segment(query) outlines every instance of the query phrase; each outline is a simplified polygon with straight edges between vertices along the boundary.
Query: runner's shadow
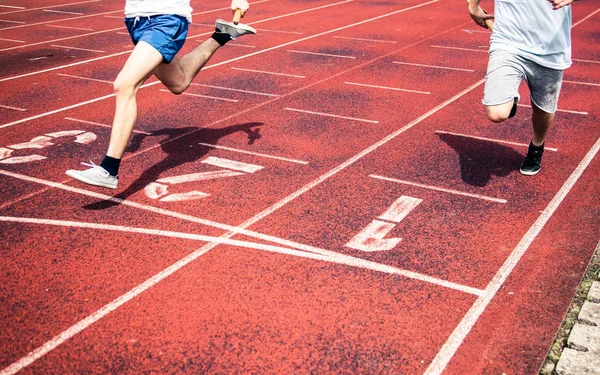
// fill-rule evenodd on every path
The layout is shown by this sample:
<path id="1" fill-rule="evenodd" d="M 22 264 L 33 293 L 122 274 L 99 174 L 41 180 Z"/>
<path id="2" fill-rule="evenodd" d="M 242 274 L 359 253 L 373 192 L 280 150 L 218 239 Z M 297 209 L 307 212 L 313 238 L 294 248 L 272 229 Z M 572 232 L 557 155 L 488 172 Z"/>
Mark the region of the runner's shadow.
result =
<path id="1" fill-rule="evenodd" d="M 506 177 L 512 172 L 518 170 L 524 158 L 524 154 L 517 152 L 511 148 L 494 142 L 482 140 L 450 134 L 440 133 L 439 137 L 459 154 L 461 169 L 461 177 L 463 181 L 473 186 L 482 187 L 486 186 L 493 176 Z"/>
<path id="2" fill-rule="evenodd" d="M 123 191 L 117 194 L 113 198 L 124 200 L 139 191 L 144 189 L 148 184 L 159 179 L 161 173 L 184 164 L 194 162 L 204 157 L 214 147 L 198 144 L 203 143 L 216 145 L 221 138 L 239 131 L 245 132 L 248 136 L 248 144 L 252 144 L 261 137 L 259 129 L 252 129 L 264 124 L 257 122 L 251 122 L 218 129 L 208 128 L 196 128 L 162 129 L 145 136 L 168 136 L 165 140 L 160 143 L 162 150 L 166 154 L 165 158 L 145 171 Z M 85 209 L 94 210 L 106 209 L 121 204 L 112 200 L 104 200 L 83 206 Z M 128 149 L 129 152 L 139 149 L 142 139 L 139 135 Z"/>

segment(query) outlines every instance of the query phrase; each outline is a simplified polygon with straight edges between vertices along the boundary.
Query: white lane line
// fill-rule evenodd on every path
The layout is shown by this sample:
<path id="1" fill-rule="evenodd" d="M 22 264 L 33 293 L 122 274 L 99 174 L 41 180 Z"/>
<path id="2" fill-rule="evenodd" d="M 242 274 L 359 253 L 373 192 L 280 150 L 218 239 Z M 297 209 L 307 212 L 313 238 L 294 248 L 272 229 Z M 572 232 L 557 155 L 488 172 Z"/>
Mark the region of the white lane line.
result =
<path id="1" fill-rule="evenodd" d="M 600 84 L 596 83 L 582 82 L 575 81 L 563 80 L 563 83 L 567 83 L 571 84 L 582 85 L 593 86 L 600 87 Z"/>
<path id="2" fill-rule="evenodd" d="M 72 75 L 67 74 L 57 73 L 58 76 L 60 76 L 78 79 L 82 80 L 98 82 L 110 84 L 113 84 L 113 81 L 103 80 L 86 77 L 84 77 Z"/>
<path id="3" fill-rule="evenodd" d="M 376 124 L 378 123 L 378 121 L 351 117 L 343 116 L 334 114 L 318 112 L 304 110 L 292 108 L 284 108 L 287 110 L 292 111 L 309 114 L 323 116 L 337 118 L 350 120 L 355 121 L 371 123 Z"/>
<path id="4" fill-rule="evenodd" d="M 229 151 L 257 156 L 267 158 L 301 164 L 305 165 L 310 164 L 306 161 L 304 161 L 293 159 L 277 156 L 267 154 L 252 152 L 244 150 L 236 149 L 228 147 L 215 144 L 201 143 L 197 144 L 217 149 L 221 149 Z"/>
<path id="5" fill-rule="evenodd" d="M 55 45 L 49 45 L 52 47 L 61 48 L 71 50 L 78 50 L 90 52 L 100 53 L 104 53 L 107 51 L 89 49 L 76 47 L 69 46 Z"/>
<path id="6" fill-rule="evenodd" d="M 55 67 L 41 70 L 33 72 L 5 78 L 0 79 L 0 82 L 2 82 L 22 78 L 52 71 L 80 65 L 100 60 L 106 59 L 125 54 L 130 53 L 132 50 L 125 51 L 109 55 L 90 59 L 70 64 Z"/>
<path id="7" fill-rule="evenodd" d="M 53 43 L 66 40 L 83 37 L 88 37 L 92 35 L 96 35 L 105 33 L 109 32 L 113 32 L 117 30 L 122 30 L 122 27 L 117 28 L 105 30 L 73 36 L 67 37 L 51 40 L 34 43 L 18 46 L 1 49 L 0 48 L 0 52 L 24 48 L 32 46 L 47 44 Z"/>
<path id="8" fill-rule="evenodd" d="M 379 16 L 316 34 L 288 42 L 235 58 L 210 65 L 203 68 L 205 70 L 227 64 L 236 61 L 244 59 L 282 48 L 286 46 L 298 43 L 357 26 L 415 9 L 438 2 L 440 0 L 431 0 L 423 3 L 405 8 Z M 115 96 L 112 94 L 69 106 L 61 108 L 34 116 L 9 123 L 0 125 L 0 129 L 16 125 L 64 111 L 68 110 L 106 99 Z M 142 85 L 140 89 L 160 83 L 160 80 Z M 381 57 L 377 57 L 358 66 L 359 67 L 364 66 L 380 59 Z M 422 40 L 403 47 L 399 51 L 403 50 L 423 42 Z M 343 2 L 320 7 L 318 9 L 346 3 L 354 0 L 348 0 Z M 389 54 L 383 55 L 382 57 L 386 57 L 398 51 L 394 51 Z M 254 22 L 259 23 L 265 20 Z M 346 71 L 351 71 L 354 67 Z M 304 89 L 302 88 L 293 92 Z M 428 40 L 433 38 L 425 38 Z M 250 108 L 247 111 L 254 109 Z M 242 111 L 240 114 L 246 112 Z M 268 102 L 261 105 L 270 103 Z M 131 52 L 129 51 L 123 53 Z"/>
<path id="9" fill-rule="evenodd" d="M 488 51 L 486 50 L 475 49 L 467 48 L 455 47 L 449 46 L 431 45 L 431 47 L 436 48 L 448 49 L 457 50 L 467 51 L 478 52 L 488 53 Z"/>
<path id="10" fill-rule="evenodd" d="M 297 78 L 306 78 L 305 76 L 288 74 L 266 71 L 249 69 L 233 67 L 230 69 L 234 70 L 252 72 L 256 73 L 273 75 L 290 77 Z"/>
<path id="11" fill-rule="evenodd" d="M 287 50 L 287 52 L 293 53 L 304 54 L 315 55 L 319 56 L 332 57 L 339 58 L 354 59 L 357 57 L 351 56 L 342 55 L 330 54 L 313 52 L 307 51 L 291 50 Z"/>
<path id="12" fill-rule="evenodd" d="M 457 68 L 444 66 L 430 65 L 424 64 L 410 63 L 397 61 L 393 61 L 394 64 L 399 64 L 403 65 L 416 66 L 432 68 L 438 69 L 442 69 L 458 71 L 469 72 L 474 72 L 474 70 L 470 69 Z"/>
<path id="13" fill-rule="evenodd" d="M 415 93 L 428 95 L 431 93 L 429 92 L 420 91 L 414 90 L 406 89 L 390 87 L 373 85 L 365 84 L 350 82 L 346 82 L 344 83 L 350 85 L 359 86 L 373 88 L 389 90 L 407 92 L 411 93 Z"/>
<path id="14" fill-rule="evenodd" d="M 24 24 L 27 22 L 22 21 L 18 21 L 8 20 L 1 19 L 0 22 L 10 23 L 17 24 Z"/>
<path id="15" fill-rule="evenodd" d="M 65 117 L 64 119 L 70 121 L 86 124 L 98 126 L 107 128 L 111 129 L 112 127 L 111 125 L 95 122 L 78 119 L 73 118 L 69 117 Z M 133 132 L 136 133 L 146 135 L 152 135 L 152 133 L 136 130 L 134 128 Z"/>
<path id="16" fill-rule="evenodd" d="M 5 8 L 18 9 L 27 9 L 26 7 L 18 6 L 1 5 L 0 6 L 1 8 Z"/>
<path id="17" fill-rule="evenodd" d="M 96 2 L 103 1 L 101 0 L 90 0 L 88 1 L 84 1 L 72 3 L 54 5 L 35 8 L 24 8 L 14 11 L 7 12 L 1 13 L 0 14 L 9 14 L 23 12 L 27 11 L 44 10 L 48 9 L 61 7 L 74 5 L 78 5 Z"/>
<path id="18" fill-rule="evenodd" d="M 116 11 L 113 11 L 100 13 L 90 14 L 85 15 L 81 16 L 67 18 L 47 21 L 40 22 L 34 23 L 30 23 L 23 25 L 9 27 L 1 28 L 0 31 L 8 30 L 27 27 L 42 25 L 53 23 L 64 22 L 84 18 L 88 18 L 107 14 L 116 13 L 122 13 L 124 10 L 120 10 Z M 1 15 L 6 13 L 0 13 Z"/>
<path id="19" fill-rule="evenodd" d="M 18 43 L 25 43 L 25 41 L 20 40 L 16 40 L 10 39 L 0 38 L 1 41 L 6 41 Z"/>
<path id="20" fill-rule="evenodd" d="M 249 48 L 256 48 L 256 46 L 252 45 L 237 44 L 233 43 L 227 43 L 228 46 L 240 47 Z"/>
<path id="21" fill-rule="evenodd" d="M 220 243 L 224 243 L 229 240 L 225 235 L 215 239 L 220 242 L 212 242 L 188 255 L 114 300 L 57 335 L 22 358 L 1 371 L 0 375 L 13 375 L 31 364 L 98 321 L 128 302 L 208 252 Z M 391 274 L 396 274 L 404 276 L 413 275 L 414 273 L 367 261 L 342 255 L 331 256 L 309 253 L 275 246 L 261 245 L 262 250 L 312 259 L 350 265 L 374 270 Z M 422 275 L 415 274 L 424 281 L 434 281 L 439 285 L 480 296 L 480 290 L 446 282 L 438 283 L 438 280 Z M 86 223 L 62 222 L 46 220 L 46 224 L 59 225 L 72 224 L 82 226 Z M 173 232 L 159 231 L 160 235 L 192 236 L 192 235 Z M 243 241 L 232 240 L 236 245 L 244 243 L 244 247 L 257 246 L 255 244 Z M 23 218 L 0 217 L 0 219 L 5 221 L 28 220 Z M 102 225 L 102 228 L 94 229 L 117 230 L 114 226 Z M 128 228 L 135 232 L 147 230 L 137 228 Z M 96 226 L 100 224 L 89 224 Z"/>
<path id="22" fill-rule="evenodd" d="M 12 107 L 8 105 L 4 105 L 0 104 L 0 108 L 12 109 L 14 111 L 19 111 L 23 112 L 27 110 L 23 108 L 13 107 Z"/>
<path id="23" fill-rule="evenodd" d="M 423 188 L 438 191 L 474 198 L 480 199 L 503 204 L 507 203 L 507 200 L 498 198 L 491 197 L 483 195 L 464 192 L 452 189 L 449 189 L 438 187 L 431 185 L 422 184 L 383 176 L 371 174 L 369 177 L 381 180 Z"/>
<path id="24" fill-rule="evenodd" d="M 575 114 L 584 115 L 588 115 L 588 112 L 579 111 L 567 110 L 562 109 L 558 109 L 555 111 L 559 112 Z M 531 108 L 531 105 L 523 104 L 518 104 L 519 107 L 522 107 Z"/>
<path id="25" fill-rule="evenodd" d="M 572 25 L 572 29 L 573 28 L 577 26 L 593 16 L 597 13 L 600 12 L 600 9 L 597 10 L 585 17 L 579 21 Z"/>
<path id="26" fill-rule="evenodd" d="M 435 133 L 438 134 L 445 134 L 452 135 L 460 137 L 476 139 L 485 141 L 490 142 L 510 145 L 522 147 L 528 147 L 529 144 L 520 143 L 502 140 L 489 138 L 470 135 L 452 132 L 436 130 Z M 545 146 L 544 150 L 549 151 L 557 152 L 558 150 L 557 148 L 549 147 Z"/>
<path id="27" fill-rule="evenodd" d="M 85 13 L 80 12 L 76 12 L 64 11 L 49 9 L 45 9 L 42 11 L 47 12 L 55 13 L 66 14 L 78 15 L 82 15 Z"/>
<path id="28" fill-rule="evenodd" d="M 600 61 L 591 60 L 579 59 L 572 59 L 572 61 L 579 62 L 587 63 L 600 64 Z"/>
<path id="29" fill-rule="evenodd" d="M 333 36 L 333 38 L 344 39 L 349 40 L 362 41 L 380 43 L 384 43 L 397 44 L 397 42 L 396 41 L 384 40 L 373 39 L 357 38 L 349 37 L 337 36 Z"/>
<path id="30" fill-rule="evenodd" d="M 598 139 L 538 218 L 519 242 L 485 289 L 485 294 L 478 298 L 454 330 L 427 369 L 424 375 L 440 375 L 443 371 L 487 307 L 505 282 L 530 246 L 550 219 L 597 154 L 600 149 L 600 139 Z"/>
<path id="31" fill-rule="evenodd" d="M 281 95 L 265 93 L 252 91 L 239 89 L 225 87 L 212 85 L 208 85 L 195 83 L 193 83 L 190 85 L 197 86 L 211 88 L 230 91 L 245 93 L 264 96 L 273 97 L 278 97 Z"/>
<path id="32" fill-rule="evenodd" d="M 195 97 L 217 100 L 221 101 L 234 102 L 234 103 L 239 101 L 238 100 L 226 98 L 210 96 L 198 94 L 183 92 L 185 93 L 181 93 L 181 95 Z M 170 91 L 166 89 L 160 89 L 161 92 L 165 92 L 170 93 Z"/>
<path id="33" fill-rule="evenodd" d="M 255 30 L 259 31 L 260 32 L 266 32 L 281 33 L 288 34 L 301 35 L 305 35 L 301 32 L 297 32 L 280 30 L 264 29 L 255 28 Z"/>
<path id="34" fill-rule="evenodd" d="M 87 28 L 73 27 L 61 25 L 49 25 L 51 24 L 45 26 L 49 27 L 60 28 L 77 30 L 88 31 L 94 31 L 93 29 Z"/>

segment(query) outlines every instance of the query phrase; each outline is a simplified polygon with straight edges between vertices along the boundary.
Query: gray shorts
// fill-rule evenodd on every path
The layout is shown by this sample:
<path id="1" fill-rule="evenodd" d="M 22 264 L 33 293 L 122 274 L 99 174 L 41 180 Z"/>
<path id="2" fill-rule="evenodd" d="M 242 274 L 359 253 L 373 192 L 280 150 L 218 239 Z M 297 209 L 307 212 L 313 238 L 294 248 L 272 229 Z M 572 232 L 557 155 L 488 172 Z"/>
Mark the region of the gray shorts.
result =
<path id="1" fill-rule="evenodd" d="M 513 101 L 515 97 L 519 97 L 519 85 L 524 77 L 529 87 L 531 100 L 537 107 L 548 113 L 554 113 L 557 108 L 558 99 L 562 83 L 563 71 L 547 68 L 505 50 L 497 49 L 490 52 L 484 94 L 483 104 L 487 106 L 501 105 Z"/>

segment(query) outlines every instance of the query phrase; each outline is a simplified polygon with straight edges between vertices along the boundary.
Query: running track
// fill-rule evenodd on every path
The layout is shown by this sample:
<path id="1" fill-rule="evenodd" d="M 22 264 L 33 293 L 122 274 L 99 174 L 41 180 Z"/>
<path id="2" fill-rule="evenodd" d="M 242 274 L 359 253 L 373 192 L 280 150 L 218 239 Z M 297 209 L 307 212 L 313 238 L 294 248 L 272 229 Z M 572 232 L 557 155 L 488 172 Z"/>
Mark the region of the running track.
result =
<path id="1" fill-rule="evenodd" d="M 91 158 L 98 163 L 106 150 L 113 112 L 112 81 L 132 48 L 121 19 L 122 0 L 10 0 L 0 3 L 0 269 L 0 374 L 145 373 L 268 374 L 532 374 L 538 371 L 600 235 L 599 129 L 600 97 L 600 10 L 595 2 L 574 3 L 573 66 L 566 73 L 557 116 L 549 138 L 542 172 L 533 179 L 517 173 L 530 137 L 530 110 L 526 87 L 517 117 L 498 126 L 487 122 L 481 104 L 489 34 L 471 23 L 463 3 L 445 0 L 367 1 L 255 1 L 246 19 L 260 34 L 238 39 L 217 52 L 185 95 L 174 96 L 152 79 L 139 91 L 139 122 L 121 170 L 120 187 L 115 193 L 71 182 L 63 172 Z M 228 2 L 192 1 L 195 12 L 185 53 L 209 36 L 216 18 L 229 18 Z"/>

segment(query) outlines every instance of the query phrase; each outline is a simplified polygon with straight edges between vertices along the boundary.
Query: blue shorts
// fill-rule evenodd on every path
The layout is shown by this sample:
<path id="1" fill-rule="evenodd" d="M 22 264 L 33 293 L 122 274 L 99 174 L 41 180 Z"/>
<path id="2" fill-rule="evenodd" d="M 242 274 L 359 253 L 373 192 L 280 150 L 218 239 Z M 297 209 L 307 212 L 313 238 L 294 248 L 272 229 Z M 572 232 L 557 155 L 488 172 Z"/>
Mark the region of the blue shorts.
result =
<path id="1" fill-rule="evenodd" d="M 187 36 L 188 30 L 188 22 L 186 18 L 176 15 L 156 15 L 156 16 L 125 18 L 125 23 L 134 44 L 137 45 L 138 41 L 143 41 L 149 44 L 157 50 L 163 57 L 164 62 L 170 63 L 175 55 L 180 51 L 183 46 Z"/>

